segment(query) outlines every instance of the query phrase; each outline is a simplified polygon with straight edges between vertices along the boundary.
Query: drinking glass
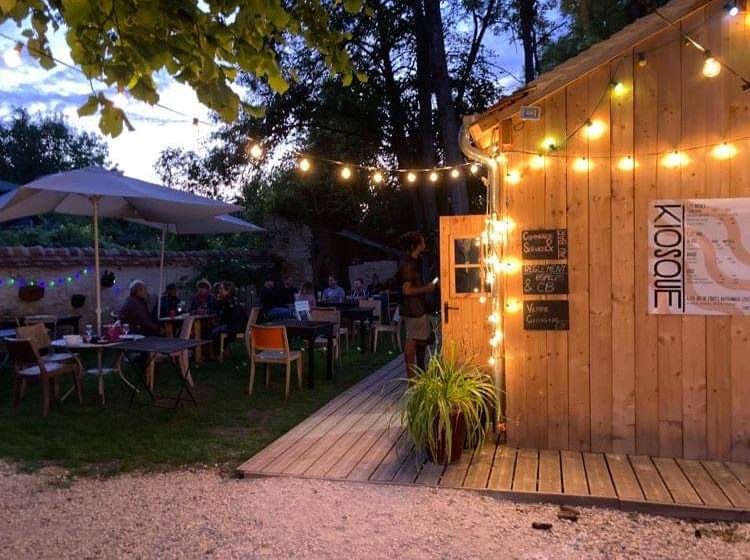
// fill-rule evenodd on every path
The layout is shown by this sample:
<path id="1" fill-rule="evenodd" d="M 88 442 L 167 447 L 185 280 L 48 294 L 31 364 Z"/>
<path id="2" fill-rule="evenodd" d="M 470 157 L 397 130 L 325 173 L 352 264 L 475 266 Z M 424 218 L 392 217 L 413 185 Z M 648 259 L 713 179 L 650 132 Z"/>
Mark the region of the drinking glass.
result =
<path id="1" fill-rule="evenodd" d="M 122 325 L 123 333 L 124 335 L 128 335 L 129 331 L 129 323 L 123 323 Z"/>

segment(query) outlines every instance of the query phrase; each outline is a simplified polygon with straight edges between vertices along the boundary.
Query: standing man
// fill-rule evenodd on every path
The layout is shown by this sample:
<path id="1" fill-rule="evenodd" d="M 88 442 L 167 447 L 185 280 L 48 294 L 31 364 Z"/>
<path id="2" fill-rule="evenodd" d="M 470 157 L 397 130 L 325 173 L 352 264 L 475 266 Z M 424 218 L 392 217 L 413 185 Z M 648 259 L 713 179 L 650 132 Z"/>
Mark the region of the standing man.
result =
<path id="1" fill-rule="evenodd" d="M 421 257 L 427 246 L 424 238 L 419 232 L 410 232 L 401 237 L 407 253 L 400 263 L 397 275 L 397 280 L 402 296 L 400 308 L 400 314 L 405 327 L 406 339 L 404 349 L 407 377 L 412 377 L 414 365 L 423 370 L 425 366 L 425 352 L 431 336 L 431 322 L 427 313 L 425 296 L 435 290 L 436 285 L 433 281 L 425 285 L 422 279 L 422 264 Z"/>

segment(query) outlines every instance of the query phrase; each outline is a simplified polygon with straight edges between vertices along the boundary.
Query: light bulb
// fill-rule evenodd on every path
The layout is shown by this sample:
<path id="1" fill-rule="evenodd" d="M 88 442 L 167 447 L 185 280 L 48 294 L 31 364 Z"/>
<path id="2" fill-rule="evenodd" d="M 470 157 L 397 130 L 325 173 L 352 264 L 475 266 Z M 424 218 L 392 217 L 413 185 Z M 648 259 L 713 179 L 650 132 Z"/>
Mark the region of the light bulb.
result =
<path id="1" fill-rule="evenodd" d="M 495 157 L 495 161 L 499 164 L 503 164 L 507 162 L 507 157 L 506 155 L 501 153 Z"/>
<path id="2" fill-rule="evenodd" d="M 10 68 L 18 68 L 22 63 L 22 59 L 21 54 L 23 46 L 19 41 L 14 47 L 7 49 L 3 55 L 3 59 L 6 66 Z"/>
<path id="3" fill-rule="evenodd" d="M 506 182 L 513 185 L 518 184 L 521 180 L 521 175 L 518 170 L 512 169 L 514 170 L 509 170 L 506 174 Z"/>
<path id="4" fill-rule="evenodd" d="M 411 172 L 410 171 L 407 175 L 407 180 L 409 183 L 413 183 L 416 181 L 417 177 L 415 173 Z"/>
<path id="5" fill-rule="evenodd" d="M 434 171 L 431 171 L 429 175 L 429 180 L 432 182 L 437 182 L 437 181 L 439 177 L 438 173 Z"/>
<path id="6" fill-rule="evenodd" d="M 620 159 L 617 164 L 617 168 L 622 171 L 632 171 L 637 165 L 635 161 L 632 156 L 628 155 Z"/>
<path id="7" fill-rule="evenodd" d="M 455 168 L 451 170 L 450 174 L 451 178 L 456 179 L 460 177 L 460 171 L 457 169 Z"/>
<path id="8" fill-rule="evenodd" d="M 493 324 L 499 322 L 499 317 L 497 313 L 493 313 L 488 316 L 488 322 Z"/>
<path id="9" fill-rule="evenodd" d="M 589 170 L 591 166 L 590 161 L 585 157 L 580 157 L 575 159 L 573 165 L 573 169 L 577 172 L 585 172 Z"/>
<path id="10" fill-rule="evenodd" d="M 481 297 L 480 295 L 479 302 L 481 304 L 485 304 L 487 300 L 486 296 L 482 295 Z"/>
<path id="11" fill-rule="evenodd" d="M 648 61 L 645 56 L 645 54 L 641 52 L 642 53 L 638 53 L 638 66 L 641 68 L 647 67 Z"/>
<path id="12" fill-rule="evenodd" d="M 300 171 L 305 172 L 309 171 L 311 168 L 311 164 L 308 158 L 303 158 L 299 160 L 298 166 L 300 170 Z"/>
<path id="13" fill-rule="evenodd" d="M 352 175 L 352 171 L 351 170 L 348 166 L 343 166 L 340 172 L 341 177 L 346 180 L 350 179 Z"/>
<path id="14" fill-rule="evenodd" d="M 475 175 L 477 174 L 479 170 L 479 166 L 476 164 L 471 164 L 469 169 L 471 174 Z"/>
<path id="15" fill-rule="evenodd" d="M 494 366 L 496 363 L 496 359 L 495 357 L 491 357 L 488 359 L 488 363 L 490 366 Z"/>
<path id="16" fill-rule="evenodd" d="M 379 184 L 383 182 L 384 178 L 382 172 L 378 171 L 377 171 L 372 175 L 372 179 L 374 183 Z"/>
<path id="17" fill-rule="evenodd" d="M 721 71 L 721 65 L 719 61 L 711 55 L 710 51 L 706 50 L 704 54 L 705 58 L 702 70 L 703 76 L 710 78 L 715 77 L 719 75 Z"/>
<path id="18" fill-rule="evenodd" d="M 536 170 L 544 169 L 545 165 L 545 156 L 539 154 L 532 157 L 529 163 L 529 167 Z"/>
<path id="19" fill-rule="evenodd" d="M 662 162 L 665 168 L 672 169 L 679 168 L 685 165 L 689 162 L 689 158 L 683 152 L 675 151 L 668 154 L 663 158 Z"/>
<path id="20" fill-rule="evenodd" d="M 714 158 L 723 160 L 733 158 L 737 153 L 737 149 L 731 144 L 725 142 L 714 147 L 712 151 L 712 155 Z"/>
<path id="21" fill-rule="evenodd" d="M 601 120 L 591 120 L 586 123 L 584 131 L 586 136 L 590 139 L 596 139 L 602 136 L 607 127 L 604 124 Z"/>
<path id="22" fill-rule="evenodd" d="M 624 95 L 627 91 L 627 87 L 621 82 L 613 82 L 612 87 L 612 92 L 616 97 L 620 97 Z"/>
<path id="23" fill-rule="evenodd" d="M 249 150 L 249 154 L 252 158 L 256 159 L 260 159 L 262 157 L 263 153 L 262 147 L 257 143 L 253 143 L 250 148 Z"/>
<path id="24" fill-rule="evenodd" d="M 736 1 L 737 0 L 730 0 L 725 6 L 725 8 L 730 16 L 733 17 L 737 16 L 740 13 L 740 9 Z"/>
<path id="25" fill-rule="evenodd" d="M 512 313 L 518 312 L 521 308 L 521 302 L 517 299 L 509 299 L 505 304 L 505 308 L 507 312 Z"/>
<path id="26" fill-rule="evenodd" d="M 554 151 L 557 147 L 557 143 L 554 137 L 548 136 L 542 141 L 541 146 L 542 149 L 548 151 Z"/>

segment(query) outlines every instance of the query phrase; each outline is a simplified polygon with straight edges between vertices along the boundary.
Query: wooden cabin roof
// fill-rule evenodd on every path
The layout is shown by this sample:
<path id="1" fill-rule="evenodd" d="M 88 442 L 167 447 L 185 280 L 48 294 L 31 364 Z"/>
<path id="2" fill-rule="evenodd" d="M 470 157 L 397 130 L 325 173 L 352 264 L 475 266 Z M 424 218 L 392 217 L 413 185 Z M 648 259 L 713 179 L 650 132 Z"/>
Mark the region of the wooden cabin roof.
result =
<path id="1" fill-rule="evenodd" d="M 470 129 L 471 136 L 476 144 L 486 149 L 491 143 L 491 131 L 499 123 L 516 115 L 522 106 L 533 105 L 563 88 L 569 83 L 581 78 L 602 65 L 608 63 L 650 37 L 664 30 L 670 25 L 656 14 L 652 13 L 637 20 L 605 40 L 595 44 L 576 56 L 560 64 L 510 95 L 502 98 L 492 107 L 482 114 L 476 115 Z M 711 0 L 673 0 L 658 10 L 663 16 L 676 23 L 706 5 Z"/>

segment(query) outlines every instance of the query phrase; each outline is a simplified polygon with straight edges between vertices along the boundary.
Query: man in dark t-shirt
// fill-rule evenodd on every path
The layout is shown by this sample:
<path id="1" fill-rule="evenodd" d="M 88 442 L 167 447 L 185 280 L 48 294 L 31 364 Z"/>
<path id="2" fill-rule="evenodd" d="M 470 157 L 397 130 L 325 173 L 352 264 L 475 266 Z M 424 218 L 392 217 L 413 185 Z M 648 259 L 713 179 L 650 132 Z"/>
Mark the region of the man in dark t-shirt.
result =
<path id="1" fill-rule="evenodd" d="M 427 246 L 424 238 L 419 232 L 410 232 L 401 237 L 407 252 L 401 261 L 397 275 L 397 280 L 402 296 L 400 312 L 406 333 L 406 339 L 404 350 L 407 377 L 412 377 L 415 364 L 420 369 L 424 369 L 425 363 L 425 353 L 431 333 L 431 324 L 426 310 L 425 295 L 435 290 L 436 284 L 432 282 L 425 285 L 422 280 L 421 269 L 421 256 Z"/>

